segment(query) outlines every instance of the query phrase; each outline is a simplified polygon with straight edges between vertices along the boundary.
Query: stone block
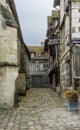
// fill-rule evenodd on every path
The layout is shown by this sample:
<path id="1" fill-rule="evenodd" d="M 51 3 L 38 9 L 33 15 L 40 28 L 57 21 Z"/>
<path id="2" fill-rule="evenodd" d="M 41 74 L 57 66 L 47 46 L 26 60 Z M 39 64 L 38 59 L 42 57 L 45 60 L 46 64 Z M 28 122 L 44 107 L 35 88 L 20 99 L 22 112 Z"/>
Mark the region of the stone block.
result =
<path id="1" fill-rule="evenodd" d="M 13 108 L 14 106 L 14 100 L 15 86 L 15 81 L 18 75 L 18 67 L 14 66 L 16 67 L 12 66 L 6 66 L 4 67 L 0 67 L 0 108 Z"/>

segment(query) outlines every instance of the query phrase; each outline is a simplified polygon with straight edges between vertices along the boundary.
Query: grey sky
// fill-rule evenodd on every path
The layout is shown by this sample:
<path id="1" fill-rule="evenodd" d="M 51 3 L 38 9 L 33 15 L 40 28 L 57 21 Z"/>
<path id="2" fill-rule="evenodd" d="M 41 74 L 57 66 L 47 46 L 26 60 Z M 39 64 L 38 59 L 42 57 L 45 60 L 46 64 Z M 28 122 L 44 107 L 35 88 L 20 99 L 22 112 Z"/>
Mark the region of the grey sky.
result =
<path id="1" fill-rule="evenodd" d="M 28 1 L 24 0 L 15 0 L 15 2 L 17 9 L 20 22 L 23 35 L 24 40 L 27 45 L 40 45 L 40 44 L 44 39 L 46 35 L 47 23 L 47 16 L 50 15 L 51 15 L 51 10 L 53 7 L 53 0 L 26 0 Z"/>

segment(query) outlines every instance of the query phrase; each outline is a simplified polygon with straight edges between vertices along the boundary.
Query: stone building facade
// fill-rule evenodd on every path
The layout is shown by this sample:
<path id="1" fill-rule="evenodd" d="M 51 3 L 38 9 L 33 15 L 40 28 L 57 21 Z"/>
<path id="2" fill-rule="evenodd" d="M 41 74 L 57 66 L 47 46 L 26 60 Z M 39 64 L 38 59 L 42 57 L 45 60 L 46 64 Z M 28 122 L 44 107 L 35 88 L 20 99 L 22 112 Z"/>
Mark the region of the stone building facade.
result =
<path id="1" fill-rule="evenodd" d="M 60 79 L 59 63 L 59 53 L 58 55 L 59 47 L 59 10 L 52 10 L 51 16 L 48 16 L 47 23 L 48 23 L 47 36 L 47 40 L 46 38 L 44 48 L 45 52 L 47 51 L 49 56 L 47 57 L 49 58 L 48 61 L 48 68 L 49 66 L 48 70 L 48 74 L 50 81 L 51 86 L 56 92 L 59 87 Z"/>
<path id="2" fill-rule="evenodd" d="M 24 42 L 22 36 L 22 35 L 18 18 L 14 1 L 12 0 L 0 0 L 0 108 L 12 108 L 14 106 L 15 100 L 15 96 L 14 96 L 17 89 L 16 88 L 16 87 L 20 86 L 18 84 L 18 79 L 16 82 L 17 77 L 22 73 L 24 74 L 24 79 L 25 79 L 26 75 L 26 70 L 24 69 L 20 69 L 23 68 L 24 68 L 23 62 L 21 65 L 22 57 L 22 56 L 26 54 L 26 58 L 27 56 L 29 61 L 29 52 L 27 48 L 28 47 L 25 47 Z M 25 83 L 25 88 L 26 86 L 26 80 L 24 80 L 22 87 L 23 87 Z M 15 88 L 15 84 L 17 84 L 17 85 Z M 25 48 L 25 52 L 24 49 L 24 47 Z M 20 52 L 23 51 L 22 53 Z"/>
<path id="3" fill-rule="evenodd" d="M 79 60 L 80 54 L 80 44 L 79 46 L 80 42 L 80 1 L 78 0 L 61 0 L 60 3 L 60 37 L 61 35 L 60 40 L 60 69 L 61 85 L 63 90 L 68 89 L 77 89 L 78 85 L 79 87 L 80 73 L 80 64 Z"/>
<path id="4" fill-rule="evenodd" d="M 59 91 L 63 91 L 67 89 L 78 89 L 76 88 L 80 86 L 80 0 L 54 0 L 54 10 L 57 10 L 57 6 L 60 6 L 60 10 L 59 23 L 57 26 L 57 28 L 55 28 L 53 21 L 54 21 L 52 17 L 53 16 L 48 16 L 48 24 L 47 39 L 45 41 L 45 50 L 49 52 L 47 53 L 50 55 L 52 55 L 51 50 L 52 49 L 53 49 L 52 51 L 57 57 L 58 55 L 58 61 L 59 65 L 57 67 L 56 64 L 56 60 L 55 58 L 49 59 L 51 60 L 49 68 L 49 72 L 51 72 L 51 76 L 50 76 L 52 80 L 51 79 L 52 85 L 55 79 L 54 72 L 55 71 L 51 71 L 55 69 L 55 67 L 56 65 L 57 70 L 55 70 L 56 74 L 58 69 L 59 71 L 57 78 L 59 75 L 59 81 L 57 80 L 60 87 L 56 87 L 54 84 L 55 88 L 59 88 Z M 57 53 L 55 53 L 55 50 L 53 46 L 55 37 L 53 36 L 56 34 L 57 34 L 58 42 L 59 47 Z M 53 18 L 55 15 L 54 13 Z M 50 48 L 49 46 L 51 46 L 51 49 Z M 51 45 L 48 44 L 51 43 Z M 53 67 L 54 69 L 52 69 Z M 55 62 L 55 65 L 54 64 Z"/>
<path id="5" fill-rule="evenodd" d="M 49 80 L 47 76 L 46 75 L 47 70 L 48 68 L 47 63 L 48 65 L 48 59 L 47 55 L 44 54 L 44 50 L 43 46 L 28 46 L 30 52 L 31 58 L 29 66 L 30 68 L 30 83 L 31 87 L 49 87 Z"/>

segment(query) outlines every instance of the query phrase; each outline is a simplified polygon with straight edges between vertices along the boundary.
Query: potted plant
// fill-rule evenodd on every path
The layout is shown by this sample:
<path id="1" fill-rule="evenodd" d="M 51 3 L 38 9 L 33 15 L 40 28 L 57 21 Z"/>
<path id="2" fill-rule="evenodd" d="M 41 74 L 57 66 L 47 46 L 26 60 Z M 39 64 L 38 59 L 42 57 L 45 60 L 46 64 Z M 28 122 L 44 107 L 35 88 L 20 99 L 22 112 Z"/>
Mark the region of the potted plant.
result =
<path id="1" fill-rule="evenodd" d="M 78 111 L 79 110 L 78 99 L 78 92 L 75 90 L 68 90 L 64 92 L 64 95 L 68 102 L 68 107 L 69 111 Z"/>

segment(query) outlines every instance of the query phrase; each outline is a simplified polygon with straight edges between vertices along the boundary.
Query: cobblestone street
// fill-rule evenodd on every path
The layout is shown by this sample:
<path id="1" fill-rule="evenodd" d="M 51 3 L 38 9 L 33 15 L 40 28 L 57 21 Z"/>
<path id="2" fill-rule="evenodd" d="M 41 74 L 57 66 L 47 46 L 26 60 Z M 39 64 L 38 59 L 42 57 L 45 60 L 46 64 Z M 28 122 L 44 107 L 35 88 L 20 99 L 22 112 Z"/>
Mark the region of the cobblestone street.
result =
<path id="1" fill-rule="evenodd" d="M 26 93 L 28 94 L 24 97 L 20 97 L 19 107 L 15 109 L 11 110 L 0 110 L 0 130 L 80 130 L 80 114 L 74 113 L 69 112 L 65 104 L 66 104 L 63 99 L 58 96 L 58 95 L 54 93 L 52 89 L 48 88 L 32 88 Z"/>

